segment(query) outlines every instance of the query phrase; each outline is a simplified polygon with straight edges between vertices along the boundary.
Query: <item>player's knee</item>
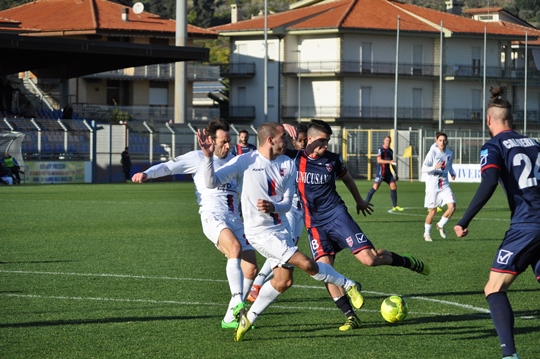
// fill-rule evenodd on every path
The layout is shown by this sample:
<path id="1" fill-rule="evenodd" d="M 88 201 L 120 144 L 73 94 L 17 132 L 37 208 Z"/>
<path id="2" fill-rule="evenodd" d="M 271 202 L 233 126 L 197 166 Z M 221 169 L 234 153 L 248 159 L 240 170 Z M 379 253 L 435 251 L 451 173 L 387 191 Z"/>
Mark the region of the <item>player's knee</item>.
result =
<path id="1" fill-rule="evenodd" d="M 272 285 L 278 292 L 282 293 L 292 286 L 293 284 L 293 279 L 292 277 L 288 278 L 284 278 L 278 279 L 274 277 L 272 280 Z"/>

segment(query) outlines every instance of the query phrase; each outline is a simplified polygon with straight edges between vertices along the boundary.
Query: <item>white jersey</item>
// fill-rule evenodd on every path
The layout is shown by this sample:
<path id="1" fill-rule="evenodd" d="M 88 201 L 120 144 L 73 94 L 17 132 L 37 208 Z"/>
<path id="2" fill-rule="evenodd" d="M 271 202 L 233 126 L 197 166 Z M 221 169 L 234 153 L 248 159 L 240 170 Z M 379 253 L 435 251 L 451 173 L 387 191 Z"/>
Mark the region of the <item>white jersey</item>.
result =
<path id="1" fill-rule="evenodd" d="M 213 172 L 211 159 L 207 159 L 205 173 L 207 186 L 213 186 L 229 182 L 237 179 L 240 187 L 242 188 L 241 201 L 245 233 L 248 238 L 270 232 L 274 232 L 286 230 L 290 233 L 290 229 L 286 214 L 291 208 L 292 198 L 296 188 L 296 165 L 289 157 L 282 155 L 271 161 L 262 156 L 258 150 L 235 157 L 225 165 Z M 267 200 L 273 203 L 275 208 L 275 213 L 264 213 L 258 210 L 257 203 L 259 199 Z"/>
<path id="2" fill-rule="evenodd" d="M 205 157 L 201 150 L 196 150 L 177 157 L 167 162 L 156 165 L 143 172 L 147 174 L 149 179 L 162 177 L 167 175 L 182 174 L 192 174 L 195 184 L 197 201 L 200 206 L 199 213 L 214 213 L 222 215 L 227 214 L 233 215 L 239 218 L 238 186 L 236 179 L 232 179 L 216 188 L 211 189 L 206 187 L 203 168 L 204 169 Z M 214 156 L 215 167 L 219 168 L 235 157 L 229 154 L 223 159 Z"/>
<path id="3" fill-rule="evenodd" d="M 453 161 L 453 152 L 447 148 L 443 153 L 436 146 L 432 146 L 425 159 L 422 168 L 422 172 L 428 175 L 425 182 L 426 184 L 426 191 L 440 191 L 450 187 L 448 177 L 448 175 L 456 175 L 452 165 Z M 442 163 L 442 167 L 439 169 L 435 169 L 436 163 Z"/>

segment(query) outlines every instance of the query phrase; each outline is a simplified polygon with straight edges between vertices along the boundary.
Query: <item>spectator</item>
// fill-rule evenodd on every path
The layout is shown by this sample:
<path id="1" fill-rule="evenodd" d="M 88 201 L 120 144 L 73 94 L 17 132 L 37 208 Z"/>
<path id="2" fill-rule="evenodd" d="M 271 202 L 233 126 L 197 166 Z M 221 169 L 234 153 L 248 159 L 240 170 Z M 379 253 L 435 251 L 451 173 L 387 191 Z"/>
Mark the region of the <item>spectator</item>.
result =
<path id="1" fill-rule="evenodd" d="M 4 157 L 0 162 L 2 162 L 5 169 L 9 170 L 14 178 L 13 184 L 20 184 L 20 167 L 16 159 L 13 157 L 6 151 L 4 155 Z"/>
<path id="2" fill-rule="evenodd" d="M 125 149 L 121 154 L 121 160 L 122 168 L 126 182 L 130 182 L 130 173 L 132 164 L 131 163 L 130 156 L 128 151 L 128 147 L 125 147 Z"/>
<path id="3" fill-rule="evenodd" d="M 0 162 L 0 183 L 7 185 L 13 185 L 13 178 L 10 170 L 4 167 L 4 166 L 3 162 Z"/>

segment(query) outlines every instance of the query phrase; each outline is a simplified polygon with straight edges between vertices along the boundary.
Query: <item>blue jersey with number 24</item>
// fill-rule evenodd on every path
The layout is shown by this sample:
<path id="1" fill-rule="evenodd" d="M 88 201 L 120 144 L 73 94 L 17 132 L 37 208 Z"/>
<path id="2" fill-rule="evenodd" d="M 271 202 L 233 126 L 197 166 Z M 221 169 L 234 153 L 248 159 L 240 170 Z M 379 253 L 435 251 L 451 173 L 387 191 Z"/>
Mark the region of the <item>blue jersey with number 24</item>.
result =
<path id="1" fill-rule="evenodd" d="M 480 155 L 481 171 L 491 168 L 499 169 L 499 182 L 505 190 L 511 212 L 511 224 L 518 224 L 529 223 L 537 225 L 540 223 L 540 144 L 532 139 L 512 131 L 504 131 L 495 136 L 482 147 Z"/>

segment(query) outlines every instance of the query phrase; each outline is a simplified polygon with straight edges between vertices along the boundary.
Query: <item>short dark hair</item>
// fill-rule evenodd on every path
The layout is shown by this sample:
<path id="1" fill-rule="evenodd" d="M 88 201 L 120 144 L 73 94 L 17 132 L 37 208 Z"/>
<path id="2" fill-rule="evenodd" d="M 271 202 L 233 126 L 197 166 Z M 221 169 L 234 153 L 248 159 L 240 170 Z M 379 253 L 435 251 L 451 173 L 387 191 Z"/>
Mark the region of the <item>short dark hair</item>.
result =
<path id="1" fill-rule="evenodd" d="M 441 131 L 440 131 L 436 133 L 435 138 L 436 139 L 438 139 L 439 136 L 443 136 L 447 139 L 448 137 L 446 133 Z"/>
<path id="2" fill-rule="evenodd" d="M 214 140 L 215 140 L 217 136 L 216 134 L 218 130 L 222 130 L 226 132 L 229 132 L 230 128 L 229 124 L 224 120 L 220 118 L 214 118 L 207 124 L 206 129 L 206 134 L 209 136 Z"/>
<path id="3" fill-rule="evenodd" d="M 308 127 L 308 131 L 313 129 L 314 130 L 325 133 L 329 135 L 332 135 L 332 130 L 330 126 L 325 122 L 321 120 L 313 119 L 312 119 Z"/>
<path id="4" fill-rule="evenodd" d="M 258 130 L 258 140 L 260 145 L 261 145 L 265 142 L 268 137 L 275 137 L 277 133 L 277 129 L 284 126 L 276 122 L 266 122 L 261 125 Z"/>
<path id="5" fill-rule="evenodd" d="M 308 126 L 307 125 L 303 123 L 299 123 L 298 125 L 297 123 L 296 129 L 298 133 L 305 132 L 303 133 L 307 133 Z"/>
<path id="6" fill-rule="evenodd" d="M 249 136 L 249 134 L 247 130 L 240 130 L 239 133 L 240 134 L 244 133 Z"/>

